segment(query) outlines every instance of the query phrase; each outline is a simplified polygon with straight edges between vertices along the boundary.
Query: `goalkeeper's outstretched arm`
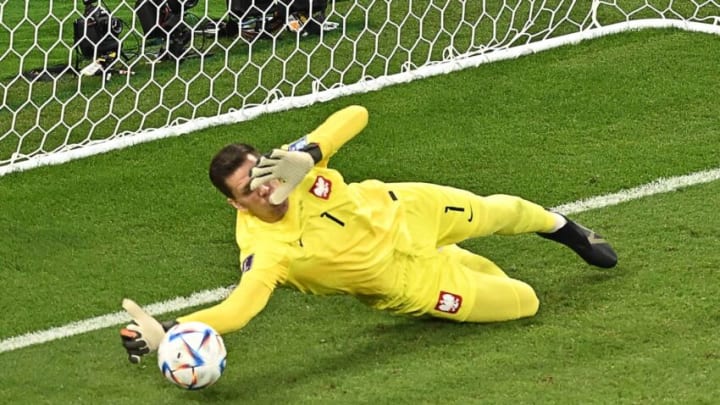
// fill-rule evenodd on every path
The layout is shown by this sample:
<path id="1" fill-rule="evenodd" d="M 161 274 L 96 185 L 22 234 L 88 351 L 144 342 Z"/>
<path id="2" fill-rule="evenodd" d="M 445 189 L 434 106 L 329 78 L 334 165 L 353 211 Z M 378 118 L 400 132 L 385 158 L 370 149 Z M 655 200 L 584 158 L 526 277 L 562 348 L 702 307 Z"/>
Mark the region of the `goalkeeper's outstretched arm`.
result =
<path id="1" fill-rule="evenodd" d="M 321 154 L 320 159 L 316 159 L 316 163 L 321 166 L 326 166 L 329 158 L 337 152 L 343 145 L 362 131 L 367 126 L 369 115 L 366 108 L 358 105 L 353 105 L 338 111 L 329 116 L 322 124 L 306 136 L 306 143 L 309 145 L 315 144 L 319 147 Z"/>
<path id="2" fill-rule="evenodd" d="M 349 106 L 331 115 L 322 124 L 309 134 L 282 149 L 276 149 L 261 158 L 251 172 L 250 190 L 254 190 L 263 185 L 274 180 L 279 180 L 280 184 L 271 195 L 269 201 L 276 205 L 285 201 L 292 192 L 314 166 L 326 167 L 330 157 L 345 143 L 364 129 L 368 121 L 368 114 L 366 108 L 359 106 Z"/>
<path id="3" fill-rule="evenodd" d="M 225 300 L 214 306 L 177 318 L 177 321 L 181 323 L 196 321 L 202 322 L 212 327 L 220 334 L 224 334 L 236 331 L 242 328 L 253 318 L 264 309 L 268 302 L 273 290 L 264 283 L 258 280 L 250 279 L 242 280 L 238 285 Z"/>

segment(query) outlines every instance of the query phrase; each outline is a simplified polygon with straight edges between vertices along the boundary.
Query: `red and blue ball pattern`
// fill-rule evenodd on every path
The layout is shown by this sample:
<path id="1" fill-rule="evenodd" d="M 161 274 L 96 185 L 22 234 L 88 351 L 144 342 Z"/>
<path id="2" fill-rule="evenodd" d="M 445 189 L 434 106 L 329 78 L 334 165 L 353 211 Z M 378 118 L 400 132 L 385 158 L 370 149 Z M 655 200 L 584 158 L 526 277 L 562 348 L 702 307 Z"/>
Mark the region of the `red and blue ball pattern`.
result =
<path id="1" fill-rule="evenodd" d="M 192 390 L 202 389 L 215 383 L 221 377 L 226 365 L 226 350 L 222 338 L 216 331 L 206 324 L 198 322 L 190 322 L 176 325 L 167 332 L 158 349 L 158 365 L 163 374 L 169 381 L 182 388 Z"/>

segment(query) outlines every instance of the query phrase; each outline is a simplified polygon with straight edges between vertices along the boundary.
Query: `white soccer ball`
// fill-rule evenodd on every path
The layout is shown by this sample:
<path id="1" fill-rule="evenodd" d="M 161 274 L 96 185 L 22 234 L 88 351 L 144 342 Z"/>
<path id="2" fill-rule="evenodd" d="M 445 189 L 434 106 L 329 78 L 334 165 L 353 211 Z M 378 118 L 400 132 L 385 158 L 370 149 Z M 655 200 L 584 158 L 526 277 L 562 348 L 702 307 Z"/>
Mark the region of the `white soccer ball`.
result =
<path id="1" fill-rule="evenodd" d="M 226 364 L 226 349 L 222 338 L 212 327 L 200 322 L 189 322 L 177 324 L 168 330 L 158 348 L 158 365 L 164 376 L 170 381 L 180 387 L 191 390 L 198 390 L 211 385 L 219 379 L 223 372 Z"/>

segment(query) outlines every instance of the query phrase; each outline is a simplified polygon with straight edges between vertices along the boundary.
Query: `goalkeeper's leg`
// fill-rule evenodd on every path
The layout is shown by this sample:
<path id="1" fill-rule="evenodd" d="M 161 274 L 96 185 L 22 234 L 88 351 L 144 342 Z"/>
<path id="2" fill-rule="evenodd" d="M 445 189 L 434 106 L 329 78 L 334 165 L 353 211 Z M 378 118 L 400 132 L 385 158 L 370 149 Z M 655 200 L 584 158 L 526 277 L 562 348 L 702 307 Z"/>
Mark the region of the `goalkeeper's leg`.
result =
<path id="1" fill-rule="evenodd" d="M 408 224 L 413 238 L 435 246 L 442 246 L 454 244 L 470 238 L 492 235 L 512 235 L 535 232 L 552 232 L 558 227 L 557 220 L 564 220 L 561 216 L 547 211 L 543 207 L 518 197 L 506 195 L 479 196 L 470 192 L 455 188 L 424 183 L 389 184 L 391 189 L 405 209 L 408 219 Z"/>
<path id="2" fill-rule="evenodd" d="M 470 270 L 467 280 L 468 287 L 474 299 L 464 322 L 490 322 L 505 321 L 534 316 L 539 308 L 539 301 L 533 288 L 524 282 L 509 277 L 494 263 L 485 257 L 475 254 L 456 245 L 451 245 L 440 248 L 441 255 L 447 255 L 460 262 L 465 269 L 453 268 L 449 271 L 465 271 Z"/>
<path id="3" fill-rule="evenodd" d="M 476 272 L 472 274 L 474 278 L 475 299 L 468 316 L 464 322 L 490 322 L 505 321 L 534 316 L 537 312 L 539 307 L 539 301 L 533 288 L 529 285 L 519 280 L 507 277 L 494 276 Z"/>
<path id="4" fill-rule="evenodd" d="M 533 316 L 537 313 L 539 306 L 539 301 L 532 287 L 521 281 L 502 275 L 495 275 L 471 270 L 460 264 L 454 259 L 449 262 L 439 259 L 436 264 L 442 265 L 437 276 L 430 279 L 424 271 L 418 273 L 423 284 L 432 284 L 425 297 L 429 314 L 435 317 L 461 322 L 477 322 L 481 323 L 506 321 Z"/>
<path id="5" fill-rule="evenodd" d="M 514 235 L 526 233 L 537 233 L 544 237 L 568 246 L 585 260 L 588 264 L 606 268 L 613 267 L 617 261 L 617 257 L 611 246 L 599 235 L 559 214 L 551 212 L 539 205 L 519 197 L 499 194 L 483 197 L 464 190 L 444 186 L 422 183 L 391 184 L 391 188 L 405 208 L 408 218 L 408 226 L 414 240 L 421 245 L 434 247 L 454 244 L 470 238 L 492 235 Z"/>
<path id="6" fill-rule="evenodd" d="M 490 260 L 484 257 L 471 252 L 456 245 L 450 245 L 439 248 L 441 254 L 450 256 L 459 261 L 462 265 L 471 270 L 474 271 L 501 277 L 509 277 L 497 265 Z"/>

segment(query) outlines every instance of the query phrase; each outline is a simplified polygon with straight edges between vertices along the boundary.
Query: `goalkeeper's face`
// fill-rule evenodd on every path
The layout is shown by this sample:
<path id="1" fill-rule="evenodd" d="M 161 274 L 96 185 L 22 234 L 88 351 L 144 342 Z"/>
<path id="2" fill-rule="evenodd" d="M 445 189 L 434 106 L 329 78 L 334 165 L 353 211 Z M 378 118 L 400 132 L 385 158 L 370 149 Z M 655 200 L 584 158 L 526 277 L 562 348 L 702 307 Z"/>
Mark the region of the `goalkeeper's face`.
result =
<path id="1" fill-rule="evenodd" d="M 257 160 L 253 155 L 248 155 L 248 159 L 234 172 L 229 176 L 225 180 L 232 192 L 233 197 L 228 199 L 229 203 L 238 210 L 245 211 L 268 223 L 276 222 L 282 219 L 288 210 L 288 201 L 286 200 L 277 205 L 271 204 L 268 199 L 272 193 L 279 184 L 277 180 L 270 181 L 254 190 L 250 190 L 250 171 L 255 165 Z"/>

